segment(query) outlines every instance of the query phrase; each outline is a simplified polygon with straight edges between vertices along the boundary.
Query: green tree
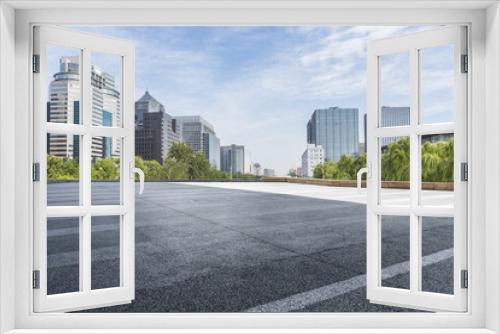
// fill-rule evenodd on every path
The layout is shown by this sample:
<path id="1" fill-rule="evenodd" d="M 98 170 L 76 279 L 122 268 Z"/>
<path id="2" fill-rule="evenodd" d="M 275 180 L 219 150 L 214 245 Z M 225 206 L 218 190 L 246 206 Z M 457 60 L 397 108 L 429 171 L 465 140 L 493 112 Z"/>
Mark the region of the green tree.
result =
<path id="1" fill-rule="evenodd" d="M 422 159 L 422 181 L 427 182 L 449 182 L 453 181 L 453 160 L 454 140 L 451 139 L 447 141 L 440 141 L 436 143 L 426 142 L 422 145 L 421 153 Z"/>
<path id="2" fill-rule="evenodd" d="M 189 179 L 194 180 L 201 180 L 209 178 L 210 172 L 210 168 L 211 166 L 207 159 L 206 160 L 202 153 L 197 153 L 192 156 L 189 160 L 188 165 L 188 169 Z"/>
<path id="3" fill-rule="evenodd" d="M 120 160 L 115 158 L 107 158 L 105 159 L 98 159 L 93 163 L 91 173 L 93 180 L 118 180 L 120 176 Z"/>
<path id="4" fill-rule="evenodd" d="M 145 178 L 149 180 L 161 180 L 165 178 L 164 175 L 164 170 L 162 166 L 158 161 L 154 160 L 146 160 L 148 161 L 144 161 L 144 168 Z"/>
<path id="5" fill-rule="evenodd" d="M 405 137 L 387 145 L 382 155 L 381 163 L 382 167 L 382 181 L 409 181 L 410 157 L 410 142 L 408 137 Z"/>
<path id="6" fill-rule="evenodd" d="M 164 174 L 163 174 L 166 179 L 171 180 L 187 180 L 189 179 L 188 168 L 188 163 L 184 162 L 180 162 L 170 158 L 166 159 L 163 165 Z"/>
<path id="7" fill-rule="evenodd" d="M 171 146 L 167 155 L 167 159 L 172 159 L 179 162 L 188 162 L 192 159 L 193 155 L 193 152 L 191 148 L 187 143 L 183 142 L 174 142 Z"/>
<path id="8" fill-rule="evenodd" d="M 79 179 L 79 163 L 77 159 L 47 155 L 47 176 L 48 180 L 75 180 Z"/>

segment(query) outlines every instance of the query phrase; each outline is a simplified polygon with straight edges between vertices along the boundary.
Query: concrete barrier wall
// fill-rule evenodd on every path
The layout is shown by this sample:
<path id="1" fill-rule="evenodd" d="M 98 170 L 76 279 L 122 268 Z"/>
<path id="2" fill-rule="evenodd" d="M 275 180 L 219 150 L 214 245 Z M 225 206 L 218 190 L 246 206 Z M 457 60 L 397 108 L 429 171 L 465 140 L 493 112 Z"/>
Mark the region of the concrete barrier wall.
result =
<path id="1" fill-rule="evenodd" d="M 325 179 L 305 178 L 283 177 L 262 177 L 261 182 L 284 182 L 302 184 L 308 184 L 325 186 L 344 187 L 357 187 L 357 183 L 356 180 L 343 180 Z M 423 182 L 421 187 L 425 190 L 434 190 L 453 191 L 453 182 Z M 410 185 L 409 181 L 382 181 L 382 188 L 409 189 Z M 366 187 L 366 181 L 362 181 L 362 187 Z"/>

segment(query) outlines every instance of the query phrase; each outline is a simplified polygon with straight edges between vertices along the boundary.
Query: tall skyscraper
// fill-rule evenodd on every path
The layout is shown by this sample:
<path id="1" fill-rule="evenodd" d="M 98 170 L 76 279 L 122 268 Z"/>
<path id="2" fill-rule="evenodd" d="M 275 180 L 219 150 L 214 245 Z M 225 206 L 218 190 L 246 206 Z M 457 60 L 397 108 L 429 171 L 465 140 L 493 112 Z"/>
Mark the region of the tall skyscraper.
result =
<path id="1" fill-rule="evenodd" d="M 244 174 L 245 152 L 244 146 L 232 144 L 227 146 L 221 146 L 221 170 L 235 174 L 237 173 Z"/>
<path id="2" fill-rule="evenodd" d="M 203 152 L 203 133 L 209 133 L 215 135 L 214 129 L 212 125 L 200 116 L 176 116 L 175 119 L 179 125 L 180 129 L 181 139 L 189 145 L 194 152 Z"/>
<path id="3" fill-rule="evenodd" d="M 314 111 L 307 125 L 307 140 L 308 144 L 322 145 L 325 160 L 334 161 L 339 160 L 342 155 L 358 155 L 359 130 L 358 127 L 358 108 L 347 108 L 331 107 L 326 109 L 319 109 Z"/>
<path id="4" fill-rule="evenodd" d="M 247 174 L 255 174 L 254 167 L 251 156 L 251 152 L 249 150 L 245 150 L 244 163 L 244 173 Z"/>
<path id="5" fill-rule="evenodd" d="M 272 177 L 275 176 L 275 172 L 274 169 L 266 168 L 263 171 L 263 175 L 268 177 Z"/>
<path id="6" fill-rule="evenodd" d="M 325 161 L 324 156 L 324 152 L 322 146 L 313 144 L 308 144 L 306 149 L 302 155 L 302 161 L 301 176 L 308 177 L 312 177 L 314 173 L 314 170 L 317 165 L 322 163 Z"/>
<path id="7" fill-rule="evenodd" d="M 51 122 L 75 124 L 79 124 L 81 119 L 80 114 L 80 107 L 81 91 L 79 57 L 73 56 L 60 57 L 59 66 L 59 72 L 55 73 L 49 85 L 49 101 L 47 105 L 47 120 Z M 92 65 L 91 70 L 92 102 L 92 126 L 119 126 L 121 122 L 120 92 L 115 87 L 115 82 L 113 77 L 96 66 Z M 64 157 L 77 157 L 79 150 L 79 136 L 72 136 L 49 134 L 47 140 L 47 154 Z M 93 158 L 102 158 L 120 155 L 121 142 L 112 138 L 93 137 L 91 152 Z"/>
<path id="8" fill-rule="evenodd" d="M 165 109 L 163 105 L 153 97 L 152 97 L 147 89 L 145 93 L 141 98 L 135 102 L 135 125 L 138 126 L 142 125 L 143 121 L 143 117 L 144 113 L 165 112 Z"/>
<path id="9" fill-rule="evenodd" d="M 203 153 L 205 157 L 209 162 L 213 166 L 218 169 L 220 169 L 220 160 L 221 156 L 220 145 L 220 140 L 214 134 L 206 132 L 208 133 L 203 133 Z"/>
<path id="10" fill-rule="evenodd" d="M 145 93 L 135 104 L 136 109 L 135 150 L 136 155 L 140 156 L 145 160 L 155 160 L 162 164 L 167 155 L 170 148 L 173 143 L 180 140 L 180 132 L 178 124 L 173 117 L 166 112 L 164 106 L 160 103 L 146 91 Z"/>
<path id="11" fill-rule="evenodd" d="M 381 106 L 381 119 L 380 121 L 381 127 L 389 127 L 406 126 L 410 125 L 410 107 L 399 107 Z M 386 137 L 381 139 L 381 143 L 382 147 L 384 147 L 391 143 L 397 141 L 402 137 Z"/>
<path id="12" fill-rule="evenodd" d="M 410 122 L 410 107 L 399 107 L 381 106 L 381 126 L 384 127 L 409 126 Z"/>

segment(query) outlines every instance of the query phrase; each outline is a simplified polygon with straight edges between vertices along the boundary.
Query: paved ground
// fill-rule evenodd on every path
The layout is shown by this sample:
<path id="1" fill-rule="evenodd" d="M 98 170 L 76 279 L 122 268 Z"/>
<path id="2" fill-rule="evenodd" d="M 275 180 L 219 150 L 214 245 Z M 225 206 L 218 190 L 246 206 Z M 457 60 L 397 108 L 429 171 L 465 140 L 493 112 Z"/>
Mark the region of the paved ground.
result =
<path id="1" fill-rule="evenodd" d="M 147 183 L 145 193 L 136 199 L 136 299 L 131 304 L 96 310 L 108 312 L 231 312 L 254 311 L 284 312 L 293 311 L 349 312 L 406 311 L 401 309 L 371 304 L 365 299 L 364 275 L 365 271 L 365 204 L 267 192 L 248 191 L 177 183 Z M 76 220 L 49 221 L 49 292 L 55 293 L 76 290 L 78 286 L 78 232 Z M 423 288 L 428 291 L 451 292 L 452 282 L 452 222 L 448 219 L 428 219 L 424 222 L 423 249 L 425 262 Z M 92 236 L 94 289 L 118 285 L 118 225 L 114 217 L 104 217 L 94 224 Z M 408 283 L 408 223 L 404 217 L 394 217 L 383 221 L 383 249 L 384 285 L 405 287 Z M 70 202 L 77 193 L 76 186 L 65 184 L 51 184 L 49 191 L 49 203 L 59 205 Z M 115 184 L 97 183 L 94 187 L 94 203 L 112 204 L 117 198 Z"/>
<path id="2" fill-rule="evenodd" d="M 366 188 L 359 189 L 348 187 L 330 187 L 313 185 L 286 183 L 262 182 L 191 182 L 186 184 L 224 189 L 253 191 L 278 194 L 290 195 L 320 199 L 344 201 L 366 204 Z M 453 207 L 453 192 L 447 191 L 431 191 L 425 190 L 421 192 L 422 204 L 427 205 Z M 384 189 L 381 190 L 381 199 L 384 205 L 409 205 L 410 200 L 409 190 L 401 189 Z"/>

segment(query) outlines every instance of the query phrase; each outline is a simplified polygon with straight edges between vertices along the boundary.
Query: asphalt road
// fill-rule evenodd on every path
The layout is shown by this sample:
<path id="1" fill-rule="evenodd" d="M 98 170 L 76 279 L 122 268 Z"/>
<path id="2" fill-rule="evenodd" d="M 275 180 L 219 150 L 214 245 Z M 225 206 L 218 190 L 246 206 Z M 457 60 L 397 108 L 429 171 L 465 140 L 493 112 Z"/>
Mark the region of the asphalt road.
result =
<path id="1" fill-rule="evenodd" d="M 275 305 L 276 301 L 300 298 L 305 292 L 331 286 L 338 290 L 337 283 L 355 278 L 366 273 L 366 207 L 362 204 L 285 195 L 213 188 L 175 183 L 152 183 L 147 183 L 144 194 L 136 197 L 136 299 L 130 304 L 92 310 L 100 312 L 241 312 L 267 305 Z M 78 223 L 77 219 L 59 218 L 48 222 L 48 293 L 58 293 L 78 290 Z M 117 217 L 101 217 L 92 221 L 92 288 L 112 287 L 119 284 L 119 227 Z M 301 307 L 289 310 L 268 308 L 273 311 L 326 312 L 351 312 L 408 311 L 403 309 L 373 304 L 366 300 L 364 286 L 355 286 L 329 298 L 308 299 Z M 390 217 L 383 220 L 383 235 L 382 264 L 384 268 L 403 263 L 409 259 L 409 232 L 408 219 L 404 217 Z M 452 220 L 444 218 L 427 218 L 423 225 L 423 256 L 452 248 Z M 427 291 L 451 293 L 453 259 L 448 257 L 423 268 L 423 289 Z M 51 205 L 73 204 L 78 193 L 76 184 L 50 184 L 48 198 Z M 118 198 L 116 183 L 96 183 L 93 187 L 93 204 L 114 204 Z M 409 280 L 408 272 L 404 272 L 384 280 L 384 286 L 407 287 Z"/>

